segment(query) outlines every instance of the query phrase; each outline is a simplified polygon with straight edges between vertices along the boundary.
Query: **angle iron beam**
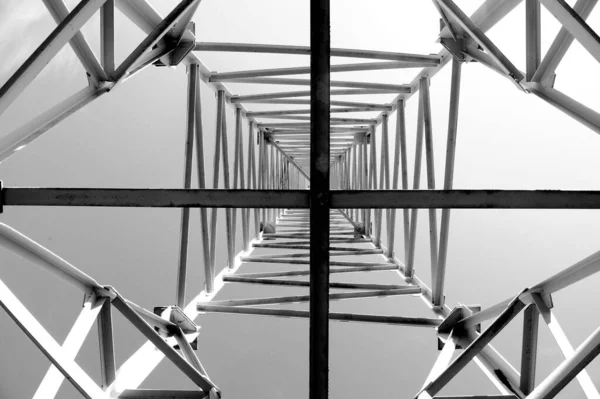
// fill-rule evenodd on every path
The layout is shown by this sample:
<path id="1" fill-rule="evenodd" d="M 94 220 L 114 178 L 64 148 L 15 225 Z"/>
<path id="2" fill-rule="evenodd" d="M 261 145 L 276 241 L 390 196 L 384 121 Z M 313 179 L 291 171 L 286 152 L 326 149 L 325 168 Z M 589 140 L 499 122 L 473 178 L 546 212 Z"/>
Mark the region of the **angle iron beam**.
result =
<path id="1" fill-rule="evenodd" d="M 307 46 L 297 46 L 266 44 L 226 43 L 207 42 L 196 42 L 195 51 L 241 52 L 285 54 L 310 55 L 312 50 Z M 365 58 L 396 61 L 419 62 L 434 62 L 438 59 L 432 55 L 424 55 L 378 51 L 359 49 L 351 49 L 331 48 L 331 56 L 335 57 Z"/>
<path id="2" fill-rule="evenodd" d="M 410 326 L 413 327 L 424 327 L 428 328 L 435 327 L 441 323 L 440 319 L 393 316 L 385 316 L 365 314 L 341 313 L 337 313 L 331 312 L 328 319 L 338 321 L 376 323 Z M 198 304 L 197 309 L 201 312 L 210 312 L 259 315 L 270 316 L 277 316 L 291 318 L 309 318 L 309 311 L 281 309 L 256 308 L 234 307 L 205 304 Z"/>

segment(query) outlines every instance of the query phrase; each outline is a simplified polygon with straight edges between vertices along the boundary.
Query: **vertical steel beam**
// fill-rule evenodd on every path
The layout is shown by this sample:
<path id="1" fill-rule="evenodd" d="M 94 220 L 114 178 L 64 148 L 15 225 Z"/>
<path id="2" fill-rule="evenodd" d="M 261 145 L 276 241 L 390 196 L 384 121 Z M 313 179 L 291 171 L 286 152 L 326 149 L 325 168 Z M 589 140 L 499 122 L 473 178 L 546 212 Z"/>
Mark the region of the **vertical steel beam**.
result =
<path id="1" fill-rule="evenodd" d="M 535 381 L 538 340 L 539 318 L 539 312 L 536 306 L 533 304 L 527 307 L 524 312 L 523 335 L 522 346 L 521 367 L 520 388 L 523 393 L 527 395 L 535 388 Z"/>
<path id="2" fill-rule="evenodd" d="M 351 147 L 351 152 L 352 156 L 351 160 L 352 166 L 352 176 L 351 174 L 352 183 L 351 181 L 353 191 L 358 189 L 357 171 L 358 169 L 357 144 L 353 143 Z M 352 208 L 350 214 L 352 219 L 356 221 L 357 215 L 357 210 Z"/>
<path id="3" fill-rule="evenodd" d="M 422 90 L 419 94 L 417 125 L 416 139 L 415 156 L 415 162 L 413 180 L 413 189 L 416 190 L 420 188 L 422 155 L 423 149 L 423 112 L 422 99 L 423 93 Z M 417 229 L 418 212 L 418 208 L 413 208 L 411 212 L 410 226 L 409 245 L 405 271 L 405 275 L 410 278 L 413 277 Z"/>
<path id="4" fill-rule="evenodd" d="M 390 188 L 389 153 L 389 118 L 388 114 L 382 114 L 382 138 L 381 161 L 380 189 L 384 189 L 389 190 Z M 385 209 L 386 221 L 386 236 L 389 240 L 391 227 L 390 222 L 391 213 L 390 209 Z M 382 218 L 383 210 L 380 210 L 379 217 L 380 224 L 382 224 Z"/>
<path id="5" fill-rule="evenodd" d="M 257 182 L 256 168 L 255 151 L 254 126 L 254 122 L 250 120 L 248 125 L 249 133 L 248 149 L 249 153 L 248 158 L 249 165 L 248 170 L 248 187 L 254 189 L 258 189 Z M 255 237 L 259 237 L 259 209 L 254 207 L 254 217 L 255 233 Z M 250 248 L 247 246 L 245 250 L 247 251 Z"/>
<path id="6" fill-rule="evenodd" d="M 398 187 L 400 168 L 401 165 L 402 181 L 402 188 L 407 189 L 408 182 L 407 167 L 406 138 L 404 99 L 399 99 L 397 103 L 396 112 L 397 116 L 396 131 L 394 155 L 393 170 L 392 188 L 397 191 Z M 396 208 L 390 210 L 389 222 L 392 228 L 388 230 L 388 251 L 386 256 L 390 257 L 394 256 L 395 227 L 396 221 Z M 408 209 L 403 209 L 404 242 L 405 258 L 408 245 L 409 224 L 408 213 Z"/>
<path id="7" fill-rule="evenodd" d="M 222 122 L 224 110 L 224 92 L 220 89 L 217 94 L 217 106 L 216 129 L 215 149 L 213 167 L 213 188 L 217 189 L 219 185 L 220 156 L 221 148 L 220 149 L 222 130 Z M 211 212 L 210 250 L 210 260 L 212 275 L 215 276 L 215 258 L 217 225 L 218 209 L 212 207 Z"/>
<path id="8" fill-rule="evenodd" d="M 429 77 L 422 77 L 420 83 L 420 91 L 421 93 L 424 128 L 425 145 L 427 172 L 427 179 L 428 189 L 435 189 L 435 177 L 434 156 L 433 135 L 432 128 L 431 107 L 429 87 L 430 82 Z M 429 209 L 430 250 L 431 271 L 432 281 L 437 281 L 438 261 L 438 241 L 437 218 L 437 209 Z"/>
<path id="9" fill-rule="evenodd" d="M 250 184 L 249 177 L 248 182 L 247 186 L 244 174 L 245 171 L 244 166 L 244 150 L 242 130 L 242 118 L 241 109 L 236 109 L 236 121 L 239 117 L 239 130 L 240 138 L 238 154 L 239 158 L 239 170 L 240 188 L 243 189 L 249 188 Z M 250 209 L 246 208 L 241 208 L 242 228 L 242 234 L 243 250 L 246 251 L 249 249 L 249 217 Z M 248 165 L 248 171 L 250 171 L 250 165 Z M 248 162 L 250 162 L 250 158 L 248 158 Z"/>
<path id="10" fill-rule="evenodd" d="M 370 149 L 369 145 L 372 138 L 365 135 L 365 141 L 364 154 L 365 162 L 364 169 L 364 182 L 363 180 L 365 190 L 369 190 L 371 182 L 370 179 L 371 174 L 370 173 L 370 162 L 369 155 Z M 370 238 L 371 232 L 371 209 L 367 208 L 365 211 L 365 235 Z"/>
<path id="11" fill-rule="evenodd" d="M 330 0 L 310 0 L 311 52 L 310 58 L 311 70 L 310 98 L 311 108 L 310 207 L 310 286 L 309 345 L 309 399 L 326 399 L 328 394 L 329 324 L 328 318 L 329 310 L 329 222 L 330 204 L 329 200 L 330 128 Z"/>
<path id="12" fill-rule="evenodd" d="M 368 190 L 368 146 L 367 137 L 365 133 L 364 140 L 362 148 L 363 152 L 363 159 L 362 180 L 362 186 L 363 190 Z M 370 212 L 366 207 L 363 211 L 363 222 L 366 236 L 368 236 L 368 219 L 370 219 Z"/>
<path id="13" fill-rule="evenodd" d="M 404 99 L 399 99 L 397 106 L 397 125 L 399 126 L 400 144 L 402 183 L 402 187 L 404 190 L 408 190 L 408 159 L 406 139 L 406 132 L 405 103 Z M 404 244 L 405 262 L 407 258 L 409 243 L 410 221 L 408 209 L 403 209 Z"/>
<path id="14" fill-rule="evenodd" d="M 262 190 L 265 189 L 264 184 L 263 173 L 264 165 L 263 167 L 264 161 L 264 136 L 263 131 L 259 130 L 257 131 L 258 139 L 258 189 Z M 263 207 L 260 211 L 260 222 L 264 227 L 265 219 L 265 210 Z"/>
<path id="15" fill-rule="evenodd" d="M 268 146 L 268 169 L 267 167 L 268 175 L 268 189 L 275 189 L 274 181 L 275 181 L 274 175 L 275 169 L 275 164 L 274 149 L 272 144 Z M 268 221 L 275 223 L 275 209 L 270 207 Z"/>
<path id="16" fill-rule="evenodd" d="M 190 65 L 188 69 L 187 113 L 187 126 L 184 156 L 184 188 L 191 188 L 192 171 L 193 161 L 193 153 L 195 126 L 196 96 L 196 87 L 198 84 L 198 70 L 194 65 Z M 181 308 L 185 308 L 185 297 L 189 235 L 189 230 L 190 208 L 184 207 L 181 211 L 181 219 L 180 242 L 176 294 L 176 304 Z"/>
<path id="17" fill-rule="evenodd" d="M 100 14 L 101 40 L 101 63 L 106 75 L 110 76 L 114 72 L 115 66 L 114 56 L 115 44 L 114 15 L 114 0 L 107 0 L 105 4 L 102 7 Z"/>
<path id="18" fill-rule="evenodd" d="M 445 171 L 444 186 L 444 190 L 451 190 L 453 186 L 457 131 L 460 91 L 461 69 L 461 63 L 453 58 L 451 85 L 450 103 L 448 129 Z M 443 292 L 444 288 L 445 274 L 447 255 L 450 218 L 450 209 L 443 209 L 440 232 L 439 255 L 435 279 L 432 278 L 432 301 L 434 306 L 443 306 L 444 302 Z"/>
<path id="19" fill-rule="evenodd" d="M 196 87 L 196 104 L 195 121 L 196 143 L 196 160 L 197 170 L 198 188 L 202 189 L 206 188 L 205 176 L 204 155 L 202 116 L 200 84 L 198 80 Z M 210 254 L 209 231 L 207 209 L 203 207 L 199 209 L 200 213 L 201 234 L 203 254 L 205 281 L 206 289 L 207 293 L 212 293 L 214 289 L 214 277 L 213 268 L 211 267 Z M 197 74 L 200 73 L 198 64 L 193 64 L 193 67 L 197 70 Z"/>
<path id="20" fill-rule="evenodd" d="M 241 147 L 240 149 L 241 131 L 241 127 L 242 119 L 241 108 L 235 107 L 235 131 L 234 154 L 234 160 L 232 189 L 244 188 L 238 185 L 238 178 L 241 183 L 240 168 L 240 155 Z M 238 208 L 233 208 L 235 209 L 231 209 L 232 217 L 232 229 L 234 236 L 234 241 L 236 237 L 235 233 L 237 230 L 237 216 Z M 244 216 L 244 214 L 242 210 L 242 220 Z"/>
<path id="21" fill-rule="evenodd" d="M 222 133 L 221 137 L 222 141 L 222 148 L 223 152 L 222 156 L 223 166 L 224 188 L 229 190 L 230 186 L 229 160 L 227 127 L 225 107 L 225 97 L 223 100 L 222 129 Z M 232 225 L 232 208 L 225 208 L 226 222 L 227 245 L 228 255 L 228 267 L 232 270 L 235 266 L 234 262 L 235 256 L 234 254 L 235 250 L 235 232 Z"/>
<path id="22" fill-rule="evenodd" d="M 376 148 L 376 129 L 373 125 L 370 128 L 371 141 L 370 162 L 369 187 L 372 191 L 377 189 L 377 174 L 376 159 L 377 155 Z M 380 240 L 378 239 L 377 230 L 378 223 L 377 218 L 377 210 L 373 210 L 373 222 L 375 226 L 375 235 L 374 246 L 380 246 Z"/>
<path id="23" fill-rule="evenodd" d="M 540 5 L 539 0 L 526 0 L 526 80 L 531 81 L 536 72 L 541 60 L 541 30 Z"/>

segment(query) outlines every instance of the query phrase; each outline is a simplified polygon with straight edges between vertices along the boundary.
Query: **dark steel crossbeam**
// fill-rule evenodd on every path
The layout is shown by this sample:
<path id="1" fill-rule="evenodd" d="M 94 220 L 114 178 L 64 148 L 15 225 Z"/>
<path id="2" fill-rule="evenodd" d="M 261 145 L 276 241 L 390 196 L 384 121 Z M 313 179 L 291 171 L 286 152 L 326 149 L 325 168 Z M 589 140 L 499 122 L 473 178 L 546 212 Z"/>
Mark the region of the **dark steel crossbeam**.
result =
<path id="1" fill-rule="evenodd" d="M 79 206 L 102 207 L 207 207 L 232 208 L 310 208 L 310 192 L 306 190 L 238 190 L 184 189 L 141 189 L 9 187 L 2 189 L 0 196 L 2 206 Z M 362 208 L 430 208 L 495 209 L 600 209 L 600 191 L 517 190 L 337 190 L 329 192 L 330 208 L 335 209 Z"/>

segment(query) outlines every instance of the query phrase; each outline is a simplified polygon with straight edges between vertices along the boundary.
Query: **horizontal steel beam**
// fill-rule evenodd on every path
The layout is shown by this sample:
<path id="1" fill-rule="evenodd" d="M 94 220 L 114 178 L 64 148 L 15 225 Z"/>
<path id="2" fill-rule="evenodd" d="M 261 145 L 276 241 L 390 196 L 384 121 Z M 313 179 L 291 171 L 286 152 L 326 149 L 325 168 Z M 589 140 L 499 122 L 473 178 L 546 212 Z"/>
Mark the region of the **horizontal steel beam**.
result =
<path id="1" fill-rule="evenodd" d="M 350 190 L 348 191 L 332 191 L 330 197 L 332 208 L 344 209 L 349 208 L 456 208 L 483 209 L 487 208 L 510 209 L 600 209 L 600 191 L 567 191 L 545 190 L 376 190 Z"/>
<path id="2" fill-rule="evenodd" d="M 267 116 L 286 115 L 297 115 L 310 114 L 310 109 L 295 109 L 293 110 L 273 110 L 252 112 L 248 112 L 246 116 L 255 117 Z M 341 108 L 331 108 L 330 113 L 340 113 L 363 112 L 376 112 L 377 110 L 370 107 L 345 107 Z"/>
<path id="3" fill-rule="evenodd" d="M 310 91 L 291 91 L 289 92 L 277 92 L 251 95 L 237 96 L 232 96 L 230 99 L 231 103 L 237 104 L 247 102 L 255 102 L 265 100 L 287 98 L 306 97 L 310 97 Z M 390 90 L 378 89 L 339 89 L 335 90 L 331 90 L 330 93 L 332 96 L 337 95 L 362 95 L 385 94 L 389 94 Z M 400 90 L 396 93 L 409 93 L 411 89 L 408 87 Z"/>
<path id="4" fill-rule="evenodd" d="M 212 300 L 211 305 L 216 306 L 249 306 L 275 304 L 285 304 L 307 302 L 310 300 L 310 295 L 297 295 L 295 296 L 272 297 L 262 298 L 238 299 L 229 300 L 213 301 Z M 354 299 L 380 297 L 392 296 L 409 295 L 414 294 L 414 290 L 410 287 L 406 288 L 402 287 L 403 288 L 376 290 L 368 290 L 355 292 L 329 293 L 329 300 L 335 300 Z"/>
<path id="5" fill-rule="evenodd" d="M 387 265 L 352 267 L 343 267 L 330 269 L 330 274 L 365 272 L 392 271 L 398 271 L 398 266 L 394 264 L 385 264 Z M 261 278 L 266 277 L 287 277 L 310 276 L 310 270 L 297 270 L 295 271 L 284 271 L 256 273 L 250 273 L 236 274 L 236 277 Z"/>
<path id="6" fill-rule="evenodd" d="M 441 319 L 420 318 L 396 316 L 386 316 L 363 314 L 337 313 L 329 312 L 329 320 L 344 321 L 378 323 L 419 327 L 436 327 L 441 323 Z M 206 304 L 198 304 L 196 309 L 200 312 L 226 313 L 247 314 L 270 316 L 276 316 L 292 318 L 309 318 L 309 312 L 305 311 L 282 309 L 252 308 L 222 306 Z"/>
<path id="7" fill-rule="evenodd" d="M 124 207 L 201 207 L 238 208 L 309 208 L 308 190 L 242 190 L 180 189 L 125 189 L 103 188 L 31 188 L 9 187 L 1 191 L 2 205 L 9 206 L 101 206 Z M 481 209 L 491 208 L 502 209 L 600 209 L 600 191 L 512 190 L 351 190 L 343 191 L 331 191 L 330 200 L 333 208 L 343 209 L 352 208 L 446 208 Z"/>
<path id="8" fill-rule="evenodd" d="M 194 51 L 201 51 L 230 52 L 241 52 L 260 53 L 283 54 L 310 55 L 310 47 L 306 46 L 277 45 L 269 44 L 230 43 L 204 42 L 197 42 Z M 363 58 L 397 61 L 416 62 L 434 62 L 438 60 L 435 55 L 423 55 L 391 52 L 355 49 L 351 49 L 331 48 L 331 57 L 338 57 Z"/>
<path id="9" fill-rule="evenodd" d="M 384 62 L 362 63 L 334 65 L 331 66 L 331 72 L 344 72 L 361 71 L 382 70 L 429 67 L 436 67 L 439 63 L 439 59 L 429 61 L 413 62 Z M 225 81 L 243 78 L 256 77 L 282 76 L 287 75 L 301 75 L 310 73 L 310 67 L 293 67 L 289 68 L 283 68 L 256 70 L 239 71 L 222 73 L 214 73 L 209 76 L 209 82 L 216 82 Z"/>
<path id="10" fill-rule="evenodd" d="M 287 280 L 268 278 L 249 277 L 249 274 L 237 274 L 239 275 L 224 276 L 223 281 L 227 282 L 246 283 L 250 284 L 271 285 L 309 287 L 309 281 Z M 407 294 L 417 294 L 421 293 L 421 287 L 412 286 L 387 284 L 366 284 L 330 282 L 329 287 L 335 289 L 377 290 L 381 290 L 404 289 Z"/>
<path id="11" fill-rule="evenodd" d="M 231 208 L 309 208 L 308 191 L 304 190 L 242 190 L 180 189 L 113 189 L 91 188 L 4 188 L 2 192 L 2 201 L 4 206 L 17 205 L 40 206 L 89 206 L 136 207 L 208 207 Z"/>
<path id="12" fill-rule="evenodd" d="M 345 81 L 334 81 L 330 81 L 330 87 L 339 87 L 363 89 L 376 89 L 399 93 L 411 89 L 410 85 L 399 85 L 367 82 Z M 302 86 L 310 86 L 310 79 L 290 78 L 275 78 L 250 77 L 230 80 L 235 83 L 260 84 L 283 85 Z"/>
<path id="13" fill-rule="evenodd" d="M 331 106 L 354 107 L 360 107 L 371 108 L 375 110 L 387 112 L 391 112 L 394 106 L 387 104 L 368 103 L 362 102 L 356 102 L 337 100 L 331 100 Z M 310 105 L 310 99 L 266 99 L 268 100 L 252 101 L 255 103 L 266 103 L 270 104 L 291 105 Z"/>

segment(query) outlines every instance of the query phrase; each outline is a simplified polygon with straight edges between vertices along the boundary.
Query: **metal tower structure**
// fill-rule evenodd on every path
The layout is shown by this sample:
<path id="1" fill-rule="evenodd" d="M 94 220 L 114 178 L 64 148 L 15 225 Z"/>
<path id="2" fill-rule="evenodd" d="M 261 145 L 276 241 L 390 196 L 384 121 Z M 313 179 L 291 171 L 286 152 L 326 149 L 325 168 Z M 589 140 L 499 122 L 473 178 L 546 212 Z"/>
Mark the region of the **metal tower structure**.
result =
<path id="1" fill-rule="evenodd" d="M 437 394 L 470 362 L 474 360 L 500 392 L 494 396 L 463 396 L 459 398 L 553 398 L 575 377 L 589 399 L 600 396 L 585 368 L 600 352 L 600 327 L 574 349 L 553 315 L 553 294 L 600 271 L 600 251 L 492 307 L 447 306 L 444 291 L 451 209 L 600 209 L 599 191 L 452 190 L 462 63 L 477 62 L 511 80 L 517 89 L 535 95 L 600 134 L 600 114 L 553 88 L 555 71 L 574 39 L 600 62 L 600 38 L 585 21 L 598 0 L 577 0 L 572 7 L 563 0 L 526 0 L 526 70 L 521 72 L 485 34 L 524 0 L 487 0 L 469 17 L 451 0 L 433 0 L 442 21 L 439 39 L 444 48 L 435 56 L 330 47 L 330 0 L 310 0 L 310 47 L 196 41 L 192 20 L 201 0 L 181 0 L 167 16 L 161 16 L 144 0 L 82 0 L 70 11 L 61 0 L 42 0 L 58 25 L 0 89 L 0 114 L 4 112 L 63 47 L 69 44 L 87 72 L 89 86 L 0 138 L 0 162 L 14 155 L 61 121 L 147 67 L 186 64 L 188 78 L 184 184 L 182 189 L 129 189 L 42 187 L 2 187 L 0 202 L 8 213 L 12 206 L 181 207 L 181 233 L 175 304 L 147 310 L 130 301 L 115 287 L 103 285 L 67 261 L 5 224 L 0 224 L 0 245 L 64 279 L 84 292 L 84 305 L 66 341 L 61 346 L 0 279 L 0 305 L 52 363 L 36 395 L 53 398 L 66 378 L 85 398 L 210 398 L 227 397 L 210 378 L 194 350 L 198 332 L 198 314 L 212 312 L 308 318 L 310 323 L 310 398 L 328 398 L 329 320 L 337 320 L 435 329 L 442 349 L 420 392 L 404 393 L 403 397 L 448 398 Z M 443 189 L 435 188 L 429 82 L 448 63 L 452 69 L 447 148 Z M 205 51 L 310 55 L 310 66 L 213 74 L 196 55 Z M 431 312 L 431 318 L 329 312 L 329 300 L 418 294 Z M 186 303 L 190 211 L 199 208 L 206 288 Z M 217 93 L 217 130 L 212 186 L 206 182 L 204 154 L 203 138 L 200 81 Z M 213 301 L 225 283 L 309 287 L 309 295 Z M 115 365 L 112 312 L 116 310 L 147 338 L 148 342 L 118 369 Z M 138 387 L 165 356 L 199 388 L 193 391 L 145 390 Z M 546 323 L 564 354 L 565 360 L 543 381 L 535 381 L 539 317 Z M 428 287 L 414 273 L 418 209 L 429 209 L 432 288 Z M 491 345 L 494 338 L 523 311 L 522 359 L 518 371 Z M 333 80 L 331 74 L 344 71 L 369 71 L 415 67 L 417 76 L 405 85 Z M 115 65 L 115 6 L 147 35 L 120 65 Z M 92 326 L 98 325 L 102 379 L 100 386 L 73 360 Z M 409 184 L 404 106 L 414 95 L 419 107 L 413 185 Z M 330 283 L 330 273 L 370 273 L 388 269 L 397 272 L 396 284 Z M 233 96 L 226 82 L 303 86 L 309 90 Z M 548 51 L 542 55 L 540 40 L 540 6 L 544 7 L 563 25 Z M 228 265 L 221 271 L 216 264 L 217 208 L 224 208 Z M 101 54 L 97 58 L 80 29 L 96 12 L 101 16 Z M 396 100 L 385 104 L 342 101 L 339 96 L 395 92 Z M 283 270 L 269 273 L 239 273 L 241 263 L 277 263 Z M 400 215 L 406 259 L 394 257 L 396 217 Z M 235 107 L 236 127 L 228 132 L 224 112 L 226 107 Z M 362 58 L 370 62 L 330 65 L 330 57 Z M 251 103 L 272 104 L 272 110 L 250 113 L 243 105 Z M 309 311 L 282 309 L 272 305 L 309 302 Z M 423 150 L 425 157 L 428 188 L 419 188 Z M 395 143 L 389 143 L 388 118 L 397 117 Z M 235 255 L 235 232 L 241 227 L 244 249 Z M 251 145 L 243 149 L 242 128 L 247 124 Z M 350 118 L 343 115 L 361 112 L 379 115 L 371 118 Z M 197 165 L 198 189 L 192 189 L 192 167 Z M 277 253 L 255 254 L 253 248 L 277 249 Z M 234 160 L 229 159 L 228 139 L 234 140 Z M 310 80 L 286 77 L 310 73 Z M 306 268 L 289 272 L 288 264 Z M 381 131 L 380 145 L 377 149 L 376 132 Z M 224 187 L 219 187 L 220 173 L 224 174 Z M 492 320 L 483 330 L 480 323 Z M 298 105 L 295 110 L 280 105 Z"/>

